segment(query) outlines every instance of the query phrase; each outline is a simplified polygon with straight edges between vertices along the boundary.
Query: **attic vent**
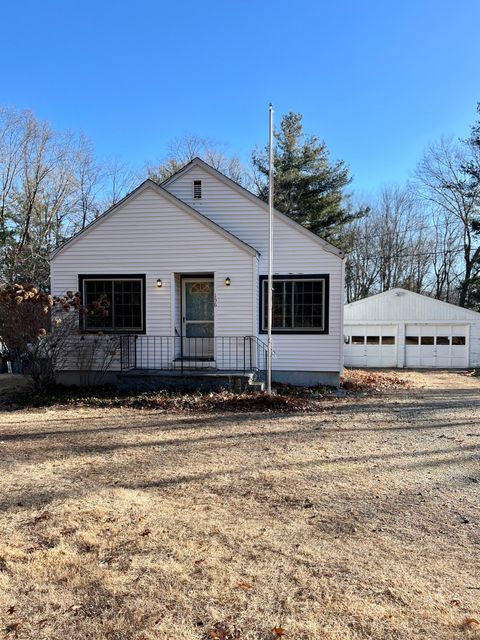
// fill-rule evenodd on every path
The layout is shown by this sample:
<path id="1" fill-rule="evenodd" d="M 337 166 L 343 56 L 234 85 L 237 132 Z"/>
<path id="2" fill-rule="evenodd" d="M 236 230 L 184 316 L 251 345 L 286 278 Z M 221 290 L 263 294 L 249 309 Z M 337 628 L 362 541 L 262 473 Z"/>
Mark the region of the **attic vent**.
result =
<path id="1" fill-rule="evenodd" d="M 202 184 L 201 180 L 194 180 L 193 183 L 193 195 L 194 199 L 201 199 L 202 197 Z"/>

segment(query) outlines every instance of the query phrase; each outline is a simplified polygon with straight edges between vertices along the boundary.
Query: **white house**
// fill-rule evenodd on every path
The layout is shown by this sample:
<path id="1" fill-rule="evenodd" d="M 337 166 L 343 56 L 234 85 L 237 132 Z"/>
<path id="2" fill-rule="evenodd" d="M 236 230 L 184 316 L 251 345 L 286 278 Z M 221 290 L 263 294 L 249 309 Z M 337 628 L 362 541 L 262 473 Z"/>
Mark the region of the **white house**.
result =
<path id="1" fill-rule="evenodd" d="M 422 295 L 397 288 L 346 305 L 344 314 L 345 330 L 345 341 L 344 358 L 345 366 L 358 367 L 466 368 L 480 366 L 480 313 L 469 310 Z"/>
<path id="2" fill-rule="evenodd" d="M 202 368 L 210 371 L 235 370 L 260 370 L 265 367 L 268 224 L 268 208 L 264 202 L 202 161 L 196 158 L 161 186 L 148 179 L 82 231 L 58 248 L 51 258 L 51 286 L 53 295 L 63 295 L 67 290 L 79 291 L 86 305 L 104 293 L 112 304 L 107 318 L 83 318 L 84 332 L 111 332 L 130 337 L 121 339 L 121 353 L 111 366 L 117 370 L 185 370 Z M 276 210 L 274 217 L 274 249 L 273 380 L 300 384 L 338 383 L 343 357 L 343 302 L 344 262 L 342 252 Z"/>

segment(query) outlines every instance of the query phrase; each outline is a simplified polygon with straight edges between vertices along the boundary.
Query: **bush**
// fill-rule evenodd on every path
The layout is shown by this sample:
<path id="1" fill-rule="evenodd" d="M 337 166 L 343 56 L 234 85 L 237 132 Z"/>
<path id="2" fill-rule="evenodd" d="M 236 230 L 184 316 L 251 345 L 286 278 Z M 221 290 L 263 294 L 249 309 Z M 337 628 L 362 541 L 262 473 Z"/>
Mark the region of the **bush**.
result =
<path id="1" fill-rule="evenodd" d="M 0 335 L 16 370 L 25 374 L 37 392 L 45 392 L 55 383 L 55 373 L 69 365 L 76 368 L 93 370 L 97 376 L 96 382 L 100 382 L 118 350 L 118 338 L 114 336 L 104 336 L 100 331 L 98 335 L 83 336 L 80 330 L 80 319 L 82 314 L 99 315 L 103 316 L 108 315 L 109 302 L 104 296 L 87 307 L 82 306 L 79 294 L 70 291 L 61 297 L 54 297 L 29 285 L 14 284 L 0 287 Z"/>

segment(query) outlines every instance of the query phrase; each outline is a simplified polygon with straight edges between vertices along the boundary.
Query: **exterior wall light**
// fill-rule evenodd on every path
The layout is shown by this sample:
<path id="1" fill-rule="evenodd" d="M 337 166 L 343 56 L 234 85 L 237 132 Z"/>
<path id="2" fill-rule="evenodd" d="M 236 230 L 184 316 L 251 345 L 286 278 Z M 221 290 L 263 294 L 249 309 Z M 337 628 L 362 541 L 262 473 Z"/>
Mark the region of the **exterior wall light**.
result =
<path id="1" fill-rule="evenodd" d="M 225 286 L 229 286 L 231 285 L 231 281 L 230 277 L 226 277 L 225 280 Z"/>
<path id="2" fill-rule="evenodd" d="M 162 281 L 159 277 L 156 282 L 156 284 L 157 288 L 161 288 L 163 285 Z"/>

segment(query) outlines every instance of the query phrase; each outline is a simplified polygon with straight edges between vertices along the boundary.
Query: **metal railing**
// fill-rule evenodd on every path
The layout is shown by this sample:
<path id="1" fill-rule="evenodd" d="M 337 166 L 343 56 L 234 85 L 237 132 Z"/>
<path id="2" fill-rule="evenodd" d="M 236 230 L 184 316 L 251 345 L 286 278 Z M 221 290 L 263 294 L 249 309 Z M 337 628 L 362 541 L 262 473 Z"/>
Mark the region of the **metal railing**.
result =
<path id="1" fill-rule="evenodd" d="M 266 368 L 267 350 L 266 346 L 257 336 L 231 336 L 197 337 L 167 336 L 125 335 L 120 337 L 121 370 L 125 371 L 137 369 L 144 370 L 150 370 L 207 371 L 264 372 Z"/>

